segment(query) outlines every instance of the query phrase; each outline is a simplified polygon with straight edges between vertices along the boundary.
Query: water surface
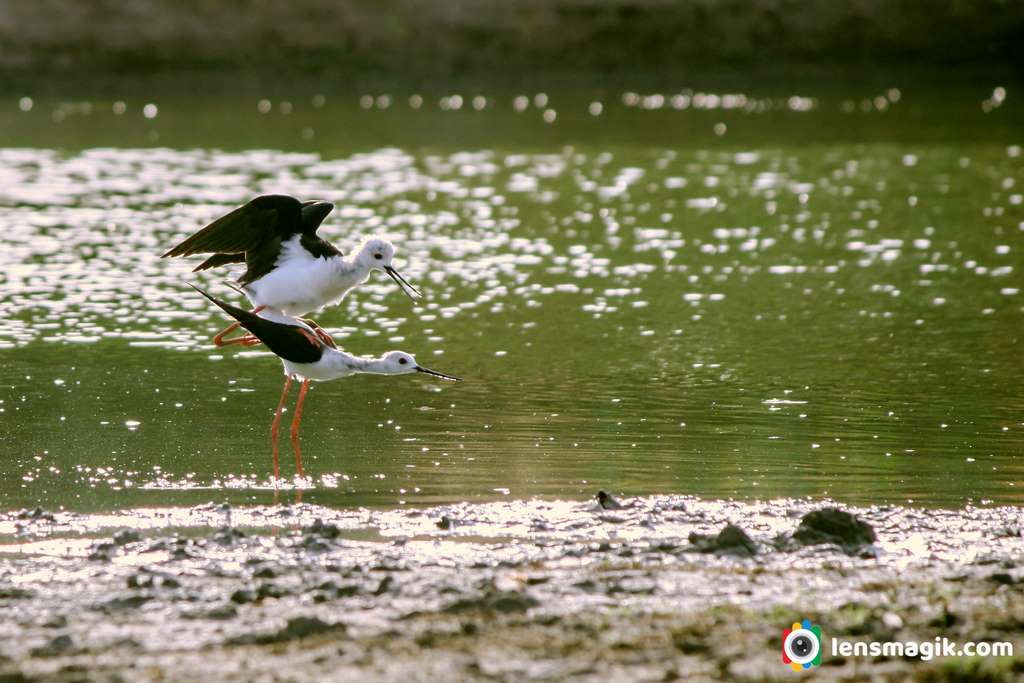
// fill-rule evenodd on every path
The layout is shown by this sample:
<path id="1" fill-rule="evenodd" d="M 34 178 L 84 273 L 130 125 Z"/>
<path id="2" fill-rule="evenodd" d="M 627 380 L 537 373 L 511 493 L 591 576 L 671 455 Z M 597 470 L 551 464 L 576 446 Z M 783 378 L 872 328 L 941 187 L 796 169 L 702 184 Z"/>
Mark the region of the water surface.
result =
<path id="1" fill-rule="evenodd" d="M 1024 502 L 1024 366 L 1022 359 L 1023 118 L 1005 89 L 994 84 L 937 95 L 893 88 L 870 93 L 639 93 L 415 96 L 379 93 L 264 100 L 43 101 L 16 97 L 0 101 L 0 351 L 3 361 L 0 383 L 0 508 L 43 505 L 83 511 L 228 500 L 238 503 L 271 503 L 269 425 L 282 381 L 280 363 L 263 352 L 214 349 L 208 339 L 227 322 L 184 283 L 196 282 L 233 301 L 224 273 L 192 275 L 194 260 L 160 260 L 160 252 L 257 193 L 280 192 L 337 203 L 320 232 L 347 252 L 372 233 L 395 241 L 402 270 L 426 295 L 415 307 L 382 276 L 316 317 L 352 353 L 409 350 L 425 365 L 467 378 L 458 386 L 422 378 L 354 377 L 314 387 L 303 423 L 307 503 L 380 506 L 534 497 L 586 497 L 598 489 L 740 498 L 823 496 L 856 503 L 898 502 L 934 506 Z M 282 471 L 292 472 L 286 443 Z"/>

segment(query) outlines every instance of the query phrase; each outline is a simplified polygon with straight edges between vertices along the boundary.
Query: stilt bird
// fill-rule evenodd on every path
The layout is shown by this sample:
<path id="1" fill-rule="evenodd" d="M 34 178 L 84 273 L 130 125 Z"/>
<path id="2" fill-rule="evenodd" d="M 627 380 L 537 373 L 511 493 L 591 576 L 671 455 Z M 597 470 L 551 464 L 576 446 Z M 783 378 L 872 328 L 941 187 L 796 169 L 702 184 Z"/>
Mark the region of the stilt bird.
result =
<path id="1" fill-rule="evenodd" d="M 219 218 L 163 254 L 163 258 L 207 254 L 212 254 L 195 268 L 194 272 L 234 263 L 245 263 L 246 270 L 237 281 L 240 289 L 254 306 L 253 313 L 269 307 L 287 316 L 299 316 L 338 302 L 353 288 L 367 280 L 372 270 L 380 270 L 389 275 L 413 301 L 422 295 L 392 266 L 395 250 L 391 242 L 377 237 L 366 240 L 354 255 L 346 257 L 334 246 L 316 234 L 321 223 L 335 206 L 327 201 L 301 201 L 288 195 L 263 195 Z M 224 339 L 240 325 L 236 323 L 214 336 L 214 343 L 218 346 L 240 343 L 246 345 L 260 343 L 253 335 Z M 326 333 L 315 326 L 316 334 L 326 343 L 332 343 Z"/>
<path id="2" fill-rule="evenodd" d="M 316 333 L 316 329 L 301 320 L 287 316 L 273 309 L 268 308 L 257 314 L 217 299 L 192 284 L 198 291 L 232 317 L 281 359 L 286 379 L 271 428 L 274 476 L 276 480 L 279 476 L 278 447 L 278 431 L 282 410 L 293 380 L 298 378 L 302 381 L 291 426 L 291 439 L 295 456 L 297 474 L 304 476 L 298 435 L 305 397 L 311 380 L 326 381 L 361 373 L 392 375 L 423 373 L 451 381 L 460 381 L 459 378 L 422 367 L 411 354 L 400 351 L 391 351 L 380 357 L 361 357 L 352 355 L 324 342 Z"/>

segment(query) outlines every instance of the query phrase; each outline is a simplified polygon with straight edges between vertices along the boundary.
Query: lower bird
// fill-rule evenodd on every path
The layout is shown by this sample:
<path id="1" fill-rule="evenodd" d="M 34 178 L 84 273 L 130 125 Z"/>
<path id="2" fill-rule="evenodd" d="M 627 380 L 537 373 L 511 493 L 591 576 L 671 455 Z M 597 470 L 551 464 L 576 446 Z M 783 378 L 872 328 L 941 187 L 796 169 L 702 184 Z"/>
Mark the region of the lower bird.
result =
<path id="1" fill-rule="evenodd" d="M 326 381 L 361 373 L 388 375 L 421 373 L 452 381 L 461 381 L 456 377 L 419 366 L 414 356 L 403 351 L 391 351 L 379 357 L 366 357 L 354 356 L 327 343 L 317 334 L 316 328 L 301 320 L 287 316 L 273 309 L 266 309 L 257 314 L 220 300 L 192 285 L 200 293 L 219 307 L 281 359 L 286 379 L 271 428 L 274 478 L 279 479 L 278 432 L 282 411 L 293 380 L 297 378 L 302 381 L 291 426 L 291 437 L 298 476 L 304 476 L 298 435 L 305 397 L 311 380 Z"/>

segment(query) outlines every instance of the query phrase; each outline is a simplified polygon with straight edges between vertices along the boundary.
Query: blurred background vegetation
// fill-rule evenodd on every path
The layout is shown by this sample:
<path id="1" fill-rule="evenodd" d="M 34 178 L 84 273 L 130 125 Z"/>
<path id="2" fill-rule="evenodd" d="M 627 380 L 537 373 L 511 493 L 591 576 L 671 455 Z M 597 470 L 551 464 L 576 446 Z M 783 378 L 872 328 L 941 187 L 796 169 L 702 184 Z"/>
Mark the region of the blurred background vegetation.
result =
<path id="1" fill-rule="evenodd" d="M 0 0 L 0 75 L 9 86 L 39 90 L 87 77 L 140 78 L 177 74 L 231 76 L 236 86 L 259 80 L 259 87 L 306 78 L 357 88 L 393 82 L 422 86 L 453 81 L 516 85 L 561 79 L 588 82 L 639 78 L 663 82 L 711 73 L 727 78 L 736 74 L 809 78 L 869 79 L 876 72 L 928 71 L 942 78 L 984 72 L 1015 80 L 1020 76 L 1024 38 L 1024 2 L 1009 0 L 423 0 L 215 0 Z"/>

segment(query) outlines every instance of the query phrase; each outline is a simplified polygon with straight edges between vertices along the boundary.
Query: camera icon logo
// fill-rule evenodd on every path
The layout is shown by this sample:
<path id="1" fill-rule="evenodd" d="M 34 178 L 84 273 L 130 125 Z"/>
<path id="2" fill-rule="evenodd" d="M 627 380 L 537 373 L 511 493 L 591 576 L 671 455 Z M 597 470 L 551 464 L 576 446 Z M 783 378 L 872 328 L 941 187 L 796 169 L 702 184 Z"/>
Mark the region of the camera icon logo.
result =
<path id="1" fill-rule="evenodd" d="M 795 623 L 783 631 L 783 652 L 782 657 L 783 663 L 788 664 L 795 672 L 821 665 L 821 631 L 820 626 L 812 624 L 811 620 L 805 619 L 801 622 Z"/>

